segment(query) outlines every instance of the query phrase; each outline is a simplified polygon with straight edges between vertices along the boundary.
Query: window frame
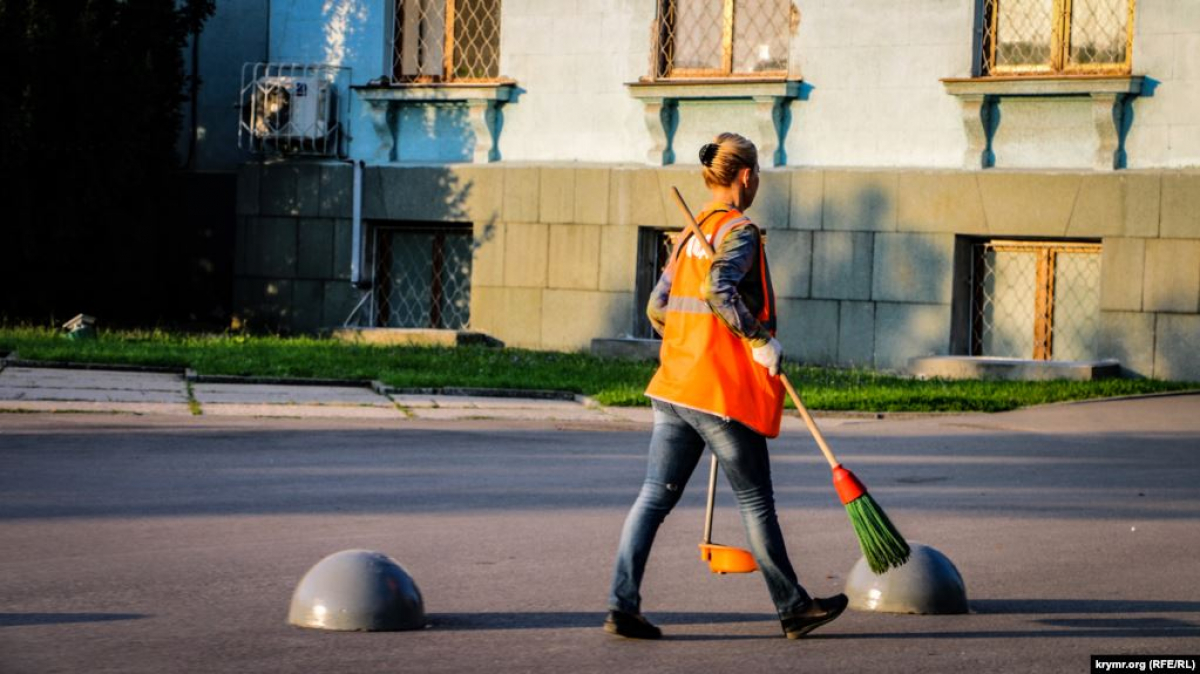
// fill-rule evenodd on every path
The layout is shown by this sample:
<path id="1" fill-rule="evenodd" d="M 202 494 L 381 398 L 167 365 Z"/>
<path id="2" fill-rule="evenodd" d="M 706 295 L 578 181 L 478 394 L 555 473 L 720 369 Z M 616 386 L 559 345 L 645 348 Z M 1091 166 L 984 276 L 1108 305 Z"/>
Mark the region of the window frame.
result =
<path id="1" fill-rule="evenodd" d="M 457 281 L 446 286 L 447 275 L 453 280 L 453 270 L 447 271 L 449 254 L 447 248 L 455 242 L 448 240 L 452 237 L 473 241 L 472 223 L 452 221 L 443 222 L 378 220 L 370 223 L 372 276 L 370 280 L 371 294 L 369 320 L 371 327 L 445 330 L 465 330 L 470 328 L 470 296 L 472 288 L 473 255 L 465 256 L 466 270 Z M 392 297 L 391 290 L 398 283 L 392 273 L 396 262 L 394 248 L 396 235 L 429 236 L 429 275 L 418 278 L 428 281 L 428 320 L 409 325 L 393 319 L 399 316 L 409 317 L 419 315 L 405 309 L 397 309 L 405 300 Z M 451 309 L 456 299 L 466 299 L 465 321 Z M 413 275 L 417 272 L 406 268 L 400 279 Z M 409 250 L 405 255 L 420 255 Z"/>
<path id="2" fill-rule="evenodd" d="M 1052 27 L 1049 63 L 1040 64 L 996 65 L 998 42 L 996 38 L 999 28 L 1000 6 L 1007 0 L 981 0 L 980 10 L 982 42 L 980 52 L 980 66 L 982 77 L 1086 76 L 1091 75 L 1126 75 L 1132 73 L 1132 51 L 1137 0 L 1126 0 L 1125 57 L 1123 62 L 1079 64 L 1070 62 L 1072 0 L 1052 0 Z"/>
<path id="3" fill-rule="evenodd" d="M 787 79 L 788 69 L 753 72 L 736 72 L 734 68 L 734 42 L 738 0 L 723 0 L 721 36 L 721 67 L 716 69 L 710 68 L 674 68 L 674 48 L 677 32 L 676 0 L 658 0 L 654 34 L 655 42 L 652 57 L 652 80 L 659 81 L 681 79 L 754 79 L 758 80 Z M 789 4 L 788 39 L 798 23 L 798 11 L 793 1 Z"/>
<path id="4" fill-rule="evenodd" d="M 388 79 L 393 86 L 445 85 L 466 84 L 509 83 L 512 81 L 499 74 L 500 56 L 500 40 L 502 28 L 502 0 L 490 0 L 495 3 L 496 49 L 495 76 L 483 77 L 459 77 L 454 74 L 459 64 L 455 61 L 456 49 L 455 25 L 458 18 L 458 0 L 434 0 L 443 6 L 441 45 L 442 50 L 441 75 L 403 75 L 400 71 L 403 66 L 405 56 L 403 31 L 404 27 L 405 5 L 412 0 L 392 0 L 392 30 L 391 67 Z M 417 42 L 419 50 L 420 37 Z"/>
<path id="5" fill-rule="evenodd" d="M 1058 257 L 1066 255 L 1082 255 L 1093 256 L 1097 265 L 1102 263 L 1103 244 L 1100 240 L 1074 239 L 1027 239 L 985 238 L 971 241 L 970 264 L 969 356 L 996 356 L 984 350 L 984 334 L 989 329 L 984 307 L 994 300 L 985 297 L 986 252 L 1026 254 L 1033 255 L 1036 276 L 1033 282 L 1034 306 L 1030 307 L 1032 316 L 1031 354 L 1023 356 L 997 356 L 1023 358 L 1041 361 L 1054 361 L 1056 325 L 1058 318 L 1056 311 L 1056 287 L 1059 275 Z M 1097 322 L 1100 313 L 1097 305 Z"/>

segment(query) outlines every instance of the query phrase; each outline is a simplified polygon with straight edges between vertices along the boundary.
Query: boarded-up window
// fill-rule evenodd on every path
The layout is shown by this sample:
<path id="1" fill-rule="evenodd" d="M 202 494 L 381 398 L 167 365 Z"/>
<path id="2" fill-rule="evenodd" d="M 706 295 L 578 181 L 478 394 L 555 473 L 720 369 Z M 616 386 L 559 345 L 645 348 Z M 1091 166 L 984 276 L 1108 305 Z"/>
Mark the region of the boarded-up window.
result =
<path id="1" fill-rule="evenodd" d="M 500 0 L 396 0 L 395 15 L 394 82 L 466 82 L 493 81 L 499 78 Z"/>

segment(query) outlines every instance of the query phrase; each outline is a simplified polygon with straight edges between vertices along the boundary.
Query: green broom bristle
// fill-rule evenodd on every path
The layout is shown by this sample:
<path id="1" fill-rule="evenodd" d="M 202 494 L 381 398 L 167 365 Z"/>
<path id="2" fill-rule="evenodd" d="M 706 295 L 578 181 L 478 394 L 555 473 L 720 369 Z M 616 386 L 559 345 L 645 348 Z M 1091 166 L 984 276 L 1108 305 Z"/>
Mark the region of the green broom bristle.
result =
<path id="1" fill-rule="evenodd" d="M 845 505 L 846 509 L 870 569 L 877 575 L 885 572 L 888 568 L 901 566 L 909 559 L 910 549 L 906 541 L 887 516 L 869 494 L 865 494 Z"/>

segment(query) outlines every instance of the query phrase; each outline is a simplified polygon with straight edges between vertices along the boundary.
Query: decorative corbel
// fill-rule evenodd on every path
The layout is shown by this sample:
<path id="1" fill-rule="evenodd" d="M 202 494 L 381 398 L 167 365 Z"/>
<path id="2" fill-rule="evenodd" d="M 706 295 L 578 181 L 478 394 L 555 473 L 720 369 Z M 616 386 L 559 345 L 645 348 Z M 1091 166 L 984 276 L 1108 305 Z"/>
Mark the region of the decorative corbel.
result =
<path id="1" fill-rule="evenodd" d="M 775 167 L 784 165 L 779 139 L 783 133 L 784 117 L 786 113 L 786 105 L 789 99 L 776 95 L 754 96 L 759 142 L 759 157 L 768 157 L 769 165 Z"/>
<path id="2" fill-rule="evenodd" d="M 991 96 L 983 94 L 958 95 L 961 106 L 962 120 L 967 142 L 963 157 L 963 166 L 967 169 L 990 168 L 993 164 L 994 159 L 990 145 L 992 109 L 994 102 Z"/>
<path id="3" fill-rule="evenodd" d="M 396 116 L 395 107 L 389 100 L 366 100 L 364 107 L 379 140 L 374 159 L 379 162 L 389 162 L 395 160 L 396 136 Z"/>
<path id="4" fill-rule="evenodd" d="M 1094 170 L 1112 170 L 1121 168 L 1123 164 L 1120 148 L 1120 138 L 1123 121 L 1124 105 L 1127 98 L 1125 93 L 1091 93 L 1093 120 L 1098 140 L 1098 144 L 1093 165 Z"/>
<path id="5" fill-rule="evenodd" d="M 468 101 L 468 117 L 475 139 L 475 143 L 473 159 L 474 163 L 488 163 L 498 161 L 499 157 L 498 143 L 500 115 L 499 107 L 503 103 L 493 99 L 473 99 Z"/>
<path id="6" fill-rule="evenodd" d="M 647 153 L 647 163 L 651 165 L 663 166 L 675 163 L 672 143 L 678 103 L 676 99 L 666 98 L 644 98 L 642 101 L 644 105 L 644 121 L 653 144 Z"/>

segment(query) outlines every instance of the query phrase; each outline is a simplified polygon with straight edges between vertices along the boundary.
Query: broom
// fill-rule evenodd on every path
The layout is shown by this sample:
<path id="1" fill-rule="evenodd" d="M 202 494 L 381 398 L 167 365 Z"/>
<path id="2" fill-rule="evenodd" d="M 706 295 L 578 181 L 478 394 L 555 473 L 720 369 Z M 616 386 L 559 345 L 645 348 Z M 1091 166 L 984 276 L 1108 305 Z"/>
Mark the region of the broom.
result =
<path id="1" fill-rule="evenodd" d="M 865 558 L 871 570 L 876 574 L 882 574 L 889 568 L 902 566 L 909 559 L 910 549 L 903 537 L 857 477 L 837 461 L 816 424 L 786 375 L 781 372 L 780 379 L 805 423 L 831 467 L 835 489 L 846 508 Z"/>
<path id="2" fill-rule="evenodd" d="M 811 434 L 831 467 L 835 489 L 846 508 L 868 566 L 876 574 L 882 574 L 889 568 L 902 566 L 908 559 L 910 554 L 909 545 L 881 508 L 870 495 L 866 488 L 856 476 L 837 461 L 819 428 L 786 375 L 781 371 L 779 377 Z M 715 251 L 699 227 L 677 188 L 672 187 L 674 199 L 686 216 L 687 227 L 711 257 L 715 257 Z"/>

